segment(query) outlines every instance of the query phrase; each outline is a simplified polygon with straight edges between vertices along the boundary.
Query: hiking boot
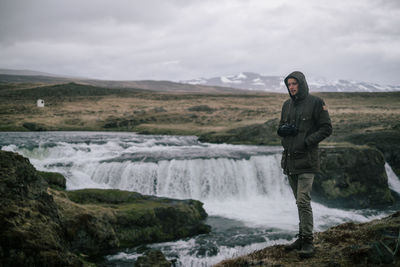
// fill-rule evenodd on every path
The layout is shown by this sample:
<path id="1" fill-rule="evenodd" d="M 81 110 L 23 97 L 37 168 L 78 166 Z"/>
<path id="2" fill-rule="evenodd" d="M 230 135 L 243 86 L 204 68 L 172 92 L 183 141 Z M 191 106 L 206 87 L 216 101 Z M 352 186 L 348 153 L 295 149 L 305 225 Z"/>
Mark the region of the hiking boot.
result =
<path id="1" fill-rule="evenodd" d="M 284 247 L 285 251 L 300 250 L 302 247 L 302 238 L 300 237 L 292 243 L 288 245 L 287 245 Z"/>
<path id="2" fill-rule="evenodd" d="M 313 256 L 315 251 L 314 247 L 312 242 L 306 241 L 302 243 L 301 249 L 298 253 L 301 258 L 308 258 Z"/>

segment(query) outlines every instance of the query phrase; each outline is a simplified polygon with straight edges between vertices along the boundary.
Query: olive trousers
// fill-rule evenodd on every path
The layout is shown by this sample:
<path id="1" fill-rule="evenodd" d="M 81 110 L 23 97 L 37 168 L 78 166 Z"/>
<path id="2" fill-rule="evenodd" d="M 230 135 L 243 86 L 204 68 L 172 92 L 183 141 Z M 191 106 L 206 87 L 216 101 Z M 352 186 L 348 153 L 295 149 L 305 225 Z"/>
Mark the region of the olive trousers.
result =
<path id="1" fill-rule="evenodd" d="M 295 197 L 298 210 L 299 222 L 299 235 L 303 240 L 307 241 L 312 242 L 313 238 L 313 216 L 311 204 L 311 194 L 312 186 L 315 174 L 313 173 L 302 173 L 304 174 L 290 175 L 288 176 L 289 182 Z"/>

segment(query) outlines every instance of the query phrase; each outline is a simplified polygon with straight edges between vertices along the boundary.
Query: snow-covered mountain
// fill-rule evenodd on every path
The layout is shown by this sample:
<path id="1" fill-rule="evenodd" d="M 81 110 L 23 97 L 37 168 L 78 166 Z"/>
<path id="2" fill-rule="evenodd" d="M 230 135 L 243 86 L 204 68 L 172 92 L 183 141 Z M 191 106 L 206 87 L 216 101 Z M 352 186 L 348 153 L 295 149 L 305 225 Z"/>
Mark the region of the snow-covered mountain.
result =
<path id="1" fill-rule="evenodd" d="M 279 92 L 281 93 L 288 92 L 284 84 L 284 76 L 268 76 L 250 72 L 244 72 L 236 75 L 209 78 L 209 79 L 204 78 L 182 81 L 180 83 L 215 86 L 230 87 L 250 90 L 274 92 Z M 386 85 L 381 85 L 373 83 L 351 81 L 347 80 L 342 80 L 330 81 L 323 78 L 316 79 L 311 77 L 307 79 L 311 92 L 381 92 L 400 91 L 400 86 Z"/>

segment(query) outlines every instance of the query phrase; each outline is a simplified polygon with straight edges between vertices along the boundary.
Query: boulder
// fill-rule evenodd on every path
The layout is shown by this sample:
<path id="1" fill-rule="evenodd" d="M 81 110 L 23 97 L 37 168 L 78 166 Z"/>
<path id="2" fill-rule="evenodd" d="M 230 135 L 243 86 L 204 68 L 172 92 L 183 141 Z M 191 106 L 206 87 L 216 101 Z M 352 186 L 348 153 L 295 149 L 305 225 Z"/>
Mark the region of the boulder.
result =
<path id="1" fill-rule="evenodd" d="M 48 184 L 37 172 L 27 159 L 15 153 L 10 152 L 0 151 L 0 203 L 1 207 L 0 214 L 0 266 L 83 266 L 78 257 L 69 250 L 68 243 L 65 237 L 65 229 L 62 224 L 56 203 L 54 201 L 52 196 L 47 192 Z"/>
<path id="2" fill-rule="evenodd" d="M 376 149 L 365 146 L 349 146 L 320 148 L 321 168 L 321 172 L 317 174 L 314 180 L 312 195 L 313 200 L 330 206 L 346 208 L 376 208 L 384 206 L 388 206 L 394 203 L 394 199 L 388 186 L 388 178 L 385 169 L 385 161 L 381 152 Z"/>
<path id="3" fill-rule="evenodd" d="M 66 180 L 64 176 L 62 174 L 54 172 L 51 172 L 37 171 L 40 176 L 45 179 L 49 186 L 54 189 L 61 190 L 65 190 L 66 188 Z"/>
<path id="4" fill-rule="evenodd" d="M 354 134 L 345 138 L 350 142 L 360 145 L 363 144 L 367 144 L 372 147 L 375 147 L 383 153 L 385 159 L 390 165 L 397 176 L 400 176 L 400 127 L 398 123 L 393 130 L 380 131 L 376 132 L 369 132 L 361 134 Z"/>
<path id="5" fill-rule="evenodd" d="M 113 240 L 115 235 L 119 248 L 132 247 L 143 244 L 173 240 L 194 235 L 206 233 L 210 232 L 210 227 L 202 222 L 207 216 L 201 202 L 194 200 L 179 200 L 142 195 L 138 193 L 118 190 L 92 189 L 85 189 L 83 190 L 70 191 L 64 192 L 68 197 L 59 196 L 55 199 L 63 213 L 69 213 L 66 217 L 70 219 L 68 225 L 73 225 L 72 229 L 79 228 L 75 231 L 82 231 L 82 214 L 87 214 L 83 222 L 89 226 L 96 222 L 101 225 L 94 226 L 95 229 L 104 229 L 103 233 L 110 233 L 110 237 L 106 240 Z M 91 239 L 87 239 L 88 235 L 84 235 L 85 239 L 79 239 L 79 243 L 87 243 L 91 244 Z M 71 238 L 75 237 L 76 233 L 71 233 Z M 92 236 L 100 236 L 93 232 Z M 75 210 L 70 208 L 75 206 Z"/>

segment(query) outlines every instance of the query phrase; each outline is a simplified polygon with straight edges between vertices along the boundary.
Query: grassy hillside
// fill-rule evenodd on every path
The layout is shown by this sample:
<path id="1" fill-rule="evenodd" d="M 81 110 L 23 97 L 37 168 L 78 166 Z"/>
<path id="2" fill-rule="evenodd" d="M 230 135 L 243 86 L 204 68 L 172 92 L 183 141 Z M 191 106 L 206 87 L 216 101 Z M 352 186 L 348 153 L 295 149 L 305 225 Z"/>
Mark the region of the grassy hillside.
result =
<path id="1" fill-rule="evenodd" d="M 135 89 L 112 89 L 72 83 L 57 85 L 45 86 L 30 88 L 25 86 L 21 88 L 12 83 L 8 88 L 4 84 L 0 93 L 0 130 L 26 130 L 23 123 L 35 123 L 41 125 L 44 130 L 105 130 L 154 132 L 159 133 L 195 134 L 224 129 L 236 126 L 245 125 L 249 122 L 264 122 L 264 118 L 275 116 L 280 104 L 267 100 L 276 97 L 284 99 L 283 95 L 263 94 L 246 94 L 242 95 L 225 93 L 217 94 L 164 93 Z M 36 108 L 36 102 L 39 98 L 44 99 L 46 104 L 45 108 Z"/>
<path id="2" fill-rule="evenodd" d="M 132 95 L 132 92 L 140 92 L 145 90 L 135 89 L 111 89 L 99 87 L 88 85 L 84 85 L 71 82 L 72 83 L 45 86 L 22 88 L 17 85 L 13 84 L 10 89 L 4 85 L 0 86 L 4 90 L 0 90 L 0 98 L 7 98 L 15 100 L 34 100 L 40 98 L 46 98 L 63 100 L 66 98 L 72 98 L 83 97 L 98 96 L 117 95 L 121 97 Z"/>
<path id="3" fill-rule="evenodd" d="M 186 92 L 209 93 L 246 93 L 247 90 L 233 88 L 213 86 L 193 85 L 167 81 L 144 80 L 140 81 L 124 81 L 102 80 L 78 78 L 71 78 L 51 76 L 35 75 L 20 75 L 0 74 L 0 87 L 5 85 L 26 84 L 36 84 L 36 86 L 52 85 L 70 83 L 77 83 L 92 86 L 118 89 L 123 88 L 127 89 L 138 88 L 152 91 L 167 92 Z"/>
<path id="4" fill-rule="evenodd" d="M 56 77 L 37 75 L 16 75 L 4 74 L 0 74 L 0 82 L 3 83 L 27 83 L 48 84 L 53 84 L 71 82 L 74 80 L 67 78 Z"/>

